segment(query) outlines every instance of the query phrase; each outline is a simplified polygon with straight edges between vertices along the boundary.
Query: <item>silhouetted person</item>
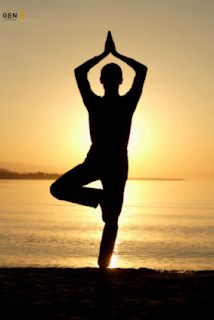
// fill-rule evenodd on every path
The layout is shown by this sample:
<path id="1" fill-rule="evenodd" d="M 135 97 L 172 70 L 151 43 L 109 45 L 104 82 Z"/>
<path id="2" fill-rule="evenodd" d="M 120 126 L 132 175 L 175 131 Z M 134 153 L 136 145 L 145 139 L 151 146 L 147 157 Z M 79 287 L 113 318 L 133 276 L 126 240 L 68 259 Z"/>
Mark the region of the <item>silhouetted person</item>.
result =
<path id="1" fill-rule="evenodd" d="M 75 75 L 78 86 L 89 115 L 90 134 L 92 142 L 91 147 L 84 162 L 66 173 L 51 185 L 51 194 L 59 200 L 64 200 L 96 208 L 100 204 L 102 212 L 102 218 L 105 224 L 101 242 L 98 263 L 100 268 L 108 268 L 113 251 L 118 228 L 118 218 L 122 208 L 124 189 L 127 178 L 128 168 L 127 148 L 130 132 L 132 117 L 141 94 L 147 70 L 145 66 L 130 58 L 125 57 L 117 52 L 110 32 L 109 31 L 105 45 L 105 49 L 103 53 L 89 60 L 75 69 Z M 103 97 L 98 96 L 91 90 L 87 75 L 90 69 L 110 53 L 123 61 L 133 68 L 136 74 L 131 88 L 125 95 L 120 96 L 118 92 L 119 86 L 123 81 L 121 68 L 113 62 L 102 67 L 100 80 L 103 85 L 105 92 Z M 98 189 L 85 187 L 87 184 L 98 179 L 102 182 L 103 189 Z"/>

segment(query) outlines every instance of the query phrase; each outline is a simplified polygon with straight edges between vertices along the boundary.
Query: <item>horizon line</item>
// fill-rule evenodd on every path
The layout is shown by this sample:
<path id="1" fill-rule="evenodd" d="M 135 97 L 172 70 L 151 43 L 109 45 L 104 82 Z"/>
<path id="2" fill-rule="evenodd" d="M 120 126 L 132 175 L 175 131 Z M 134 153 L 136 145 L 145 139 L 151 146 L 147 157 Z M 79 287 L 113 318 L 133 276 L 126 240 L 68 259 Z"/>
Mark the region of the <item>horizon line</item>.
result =
<path id="1" fill-rule="evenodd" d="M 41 171 L 29 172 L 22 172 L 12 171 L 4 168 L 0 168 L 0 179 L 4 178 L 7 179 L 12 179 L 14 176 L 14 179 L 19 178 L 25 178 L 23 177 L 43 179 L 50 177 L 48 178 L 58 177 L 62 175 L 63 174 L 55 173 L 49 173 Z M 126 180 L 178 180 L 186 180 L 186 179 L 179 177 L 130 177 Z"/>

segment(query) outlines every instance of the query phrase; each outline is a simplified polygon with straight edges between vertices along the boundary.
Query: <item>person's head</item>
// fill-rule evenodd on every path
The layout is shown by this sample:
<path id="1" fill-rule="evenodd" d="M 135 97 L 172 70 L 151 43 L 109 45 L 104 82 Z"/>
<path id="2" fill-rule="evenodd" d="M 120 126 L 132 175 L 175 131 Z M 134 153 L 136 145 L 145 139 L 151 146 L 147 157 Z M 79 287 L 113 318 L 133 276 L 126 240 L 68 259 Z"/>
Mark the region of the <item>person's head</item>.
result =
<path id="1" fill-rule="evenodd" d="M 101 73 L 100 80 L 103 85 L 105 90 L 113 91 L 118 90 L 119 86 L 122 82 L 123 80 L 122 75 L 122 71 L 119 65 L 118 65 L 114 63 L 109 63 L 102 68 Z"/>

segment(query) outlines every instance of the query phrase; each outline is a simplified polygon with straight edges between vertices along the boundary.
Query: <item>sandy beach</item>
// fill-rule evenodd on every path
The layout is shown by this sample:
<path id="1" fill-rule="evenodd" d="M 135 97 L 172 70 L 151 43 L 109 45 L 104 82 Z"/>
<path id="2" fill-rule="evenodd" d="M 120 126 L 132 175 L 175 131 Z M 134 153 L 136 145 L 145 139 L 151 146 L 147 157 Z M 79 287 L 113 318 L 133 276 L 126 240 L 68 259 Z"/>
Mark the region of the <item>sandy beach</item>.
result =
<path id="1" fill-rule="evenodd" d="M 66 268 L 0 268 L 1 319 L 107 319 L 191 319 L 210 320 L 214 319 L 213 297 L 214 271 L 182 272 L 156 271 L 148 269 L 109 269 L 107 273 L 102 273 L 96 268 L 71 269 Z"/>

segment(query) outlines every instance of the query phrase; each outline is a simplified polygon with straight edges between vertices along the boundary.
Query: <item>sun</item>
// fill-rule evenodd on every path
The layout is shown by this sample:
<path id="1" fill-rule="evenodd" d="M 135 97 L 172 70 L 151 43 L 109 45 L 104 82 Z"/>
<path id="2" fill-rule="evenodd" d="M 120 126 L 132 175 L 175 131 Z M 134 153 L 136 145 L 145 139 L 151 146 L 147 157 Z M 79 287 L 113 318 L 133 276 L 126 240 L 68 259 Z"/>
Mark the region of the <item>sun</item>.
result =
<path id="1" fill-rule="evenodd" d="M 113 254 L 111 258 L 111 261 L 109 267 L 111 269 L 119 267 L 118 266 L 118 258 L 116 254 Z"/>

